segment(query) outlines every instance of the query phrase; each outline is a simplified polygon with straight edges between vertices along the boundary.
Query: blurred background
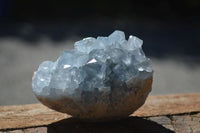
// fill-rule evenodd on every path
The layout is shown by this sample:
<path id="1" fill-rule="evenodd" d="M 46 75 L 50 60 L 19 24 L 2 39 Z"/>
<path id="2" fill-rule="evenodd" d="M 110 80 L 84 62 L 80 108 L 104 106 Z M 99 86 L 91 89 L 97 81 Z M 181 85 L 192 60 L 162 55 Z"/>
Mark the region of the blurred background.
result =
<path id="1" fill-rule="evenodd" d="M 200 0 L 188 0 L 176 1 L 172 0 L 156 1 L 141 1 L 125 0 L 121 1 L 101 0 L 94 1 L 90 0 L 77 0 L 69 1 L 63 0 L 55 1 L 39 0 L 41 1 L 31 0 L 0 0 L 0 105 L 9 105 L 34 103 L 38 102 L 33 94 L 31 84 L 31 80 L 33 73 L 38 67 L 41 62 L 45 60 L 51 60 L 55 61 L 63 51 L 73 49 L 74 42 L 89 36 L 95 37 L 100 36 L 107 36 L 115 30 L 123 30 L 127 37 L 131 34 L 143 39 L 144 43 L 143 48 L 147 56 L 151 58 L 153 62 L 154 74 L 154 80 L 151 95 L 183 93 L 191 93 L 200 92 L 200 13 Z"/>

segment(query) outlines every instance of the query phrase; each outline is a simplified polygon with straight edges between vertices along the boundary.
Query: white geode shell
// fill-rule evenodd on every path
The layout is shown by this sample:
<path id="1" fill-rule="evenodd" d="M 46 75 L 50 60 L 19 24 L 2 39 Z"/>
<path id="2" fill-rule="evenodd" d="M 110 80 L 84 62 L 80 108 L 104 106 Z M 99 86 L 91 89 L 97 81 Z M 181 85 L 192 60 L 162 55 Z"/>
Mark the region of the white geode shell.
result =
<path id="1" fill-rule="evenodd" d="M 75 117 L 83 119 L 96 120 L 117 119 L 126 117 L 143 105 L 151 89 L 153 71 L 151 61 L 147 58 L 142 50 L 142 45 L 143 41 L 134 36 L 130 36 L 127 41 L 123 32 L 119 31 L 116 31 L 107 37 L 97 37 L 97 39 L 89 37 L 75 43 L 75 49 L 73 50 L 63 52 L 56 62 L 46 61 L 41 64 L 37 72 L 34 73 L 32 84 L 33 90 L 36 96 L 40 101 L 42 103 L 52 109 L 65 113 L 67 113 Z"/>

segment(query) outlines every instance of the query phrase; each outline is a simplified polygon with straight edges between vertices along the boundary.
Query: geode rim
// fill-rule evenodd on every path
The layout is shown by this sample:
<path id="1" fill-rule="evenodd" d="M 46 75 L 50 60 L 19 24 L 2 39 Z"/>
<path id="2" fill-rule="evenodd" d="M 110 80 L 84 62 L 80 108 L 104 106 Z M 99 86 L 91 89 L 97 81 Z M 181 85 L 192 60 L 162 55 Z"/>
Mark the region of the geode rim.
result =
<path id="1" fill-rule="evenodd" d="M 81 119 L 83 120 L 96 122 L 100 121 L 117 120 L 122 119 L 127 117 L 143 105 L 148 95 L 151 90 L 151 87 L 153 79 L 154 78 L 150 77 L 140 82 L 136 82 L 133 80 L 129 83 L 131 88 L 129 92 L 127 93 L 123 93 L 120 99 L 116 98 L 115 97 L 116 102 L 109 101 L 112 97 L 110 93 L 106 93 L 99 97 L 94 101 L 89 103 L 83 99 L 78 101 L 69 97 L 63 97 L 56 100 L 52 100 L 52 99 L 46 97 L 36 96 L 41 103 L 52 109 L 60 112 L 69 114 L 75 118 Z"/>

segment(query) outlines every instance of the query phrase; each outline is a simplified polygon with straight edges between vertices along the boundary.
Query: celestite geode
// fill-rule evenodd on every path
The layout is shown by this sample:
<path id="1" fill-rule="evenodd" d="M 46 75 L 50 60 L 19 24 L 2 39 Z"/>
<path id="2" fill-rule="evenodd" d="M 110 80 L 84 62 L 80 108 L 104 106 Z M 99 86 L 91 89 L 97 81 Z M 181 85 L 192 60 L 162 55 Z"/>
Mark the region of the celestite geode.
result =
<path id="1" fill-rule="evenodd" d="M 146 98 L 151 90 L 153 70 L 152 69 L 152 64 L 149 58 L 146 57 L 142 49 L 143 40 L 131 35 L 126 41 L 124 32 L 120 31 L 115 31 L 107 37 L 96 37 L 98 38 L 89 37 L 75 43 L 75 49 L 68 51 L 64 51 L 56 62 L 48 61 L 43 62 L 33 76 L 32 85 L 33 90 L 37 98 L 45 105 L 55 110 L 66 113 L 78 118 L 95 120 L 104 119 L 116 119 L 126 117 L 139 108 L 144 103 Z"/>

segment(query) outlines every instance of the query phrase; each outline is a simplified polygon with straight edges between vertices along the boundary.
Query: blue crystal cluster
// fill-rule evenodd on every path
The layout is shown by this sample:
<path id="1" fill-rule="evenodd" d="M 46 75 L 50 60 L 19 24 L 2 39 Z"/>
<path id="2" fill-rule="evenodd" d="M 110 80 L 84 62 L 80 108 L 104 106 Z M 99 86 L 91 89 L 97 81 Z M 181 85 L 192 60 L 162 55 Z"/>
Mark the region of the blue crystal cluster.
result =
<path id="1" fill-rule="evenodd" d="M 64 51 L 61 55 L 55 62 L 49 61 L 45 61 L 39 66 L 38 70 L 33 77 L 32 86 L 34 91 L 36 95 L 45 96 L 72 96 L 79 95 L 83 92 L 91 92 L 97 91 L 101 92 L 106 91 L 112 91 L 112 86 L 117 84 L 119 86 L 127 82 L 132 79 L 145 79 L 152 76 L 152 64 L 149 58 L 146 58 L 142 48 L 143 41 L 135 36 L 129 36 L 128 40 L 126 40 L 124 32 L 120 31 L 115 31 L 107 37 L 96 37 L 98 38 L 89 37 L 74 43 L 75 49 L 68 51 Z"/>

